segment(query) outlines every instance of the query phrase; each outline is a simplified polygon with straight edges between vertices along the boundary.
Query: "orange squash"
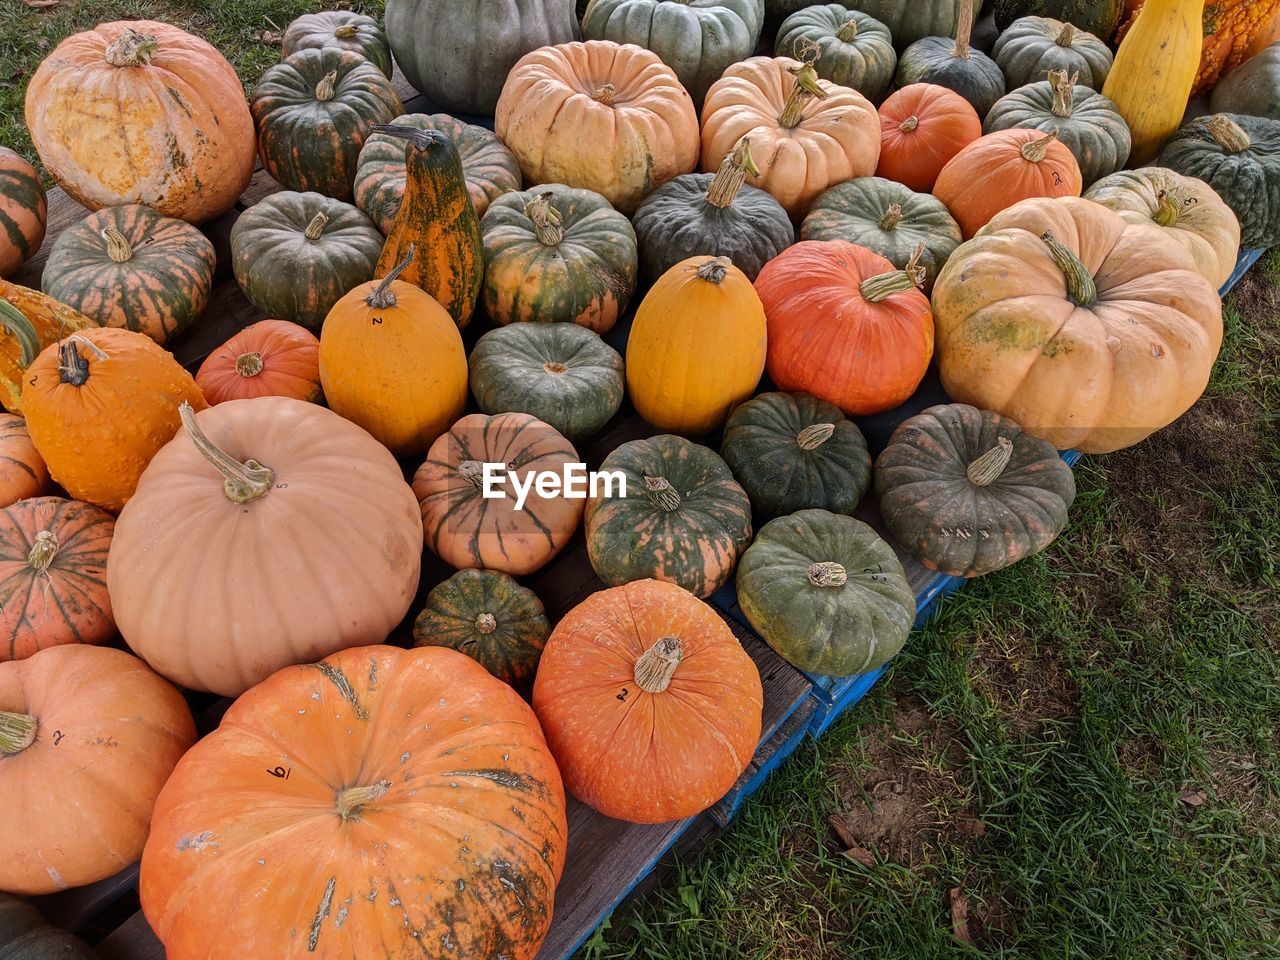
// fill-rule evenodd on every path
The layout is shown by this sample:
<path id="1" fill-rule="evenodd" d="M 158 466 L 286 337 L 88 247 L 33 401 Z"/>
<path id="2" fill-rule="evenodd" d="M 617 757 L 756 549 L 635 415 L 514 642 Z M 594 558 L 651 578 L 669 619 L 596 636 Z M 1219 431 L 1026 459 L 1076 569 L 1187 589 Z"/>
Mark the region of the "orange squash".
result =
<path id="1" fill-rule="evenodd" d="M 0 507 L 6 507 L 20 500 L 42 495 L 48 488 L 50 480 L 47 467 L 32 443 L 25 421 L 18 415 L 3 413 L 0 417 Z"/>
<path id="2" fill-rule="evenodd" d="M 62 337 L 97 326 L 92 321 L 75 310 L 38 291 L 0 279 L 0 363 L 0 402 L 8 411 L 20 412 L 24 372 L 42 351 Z"/>
<path id="3" fill-rule="evenodd" d="M 306 328 L 287 321 L 270 319 L 258 322 L 240 331 L 207 357 L 201 365 L 195 379 L 210 406 L 234 399 L 248 399 L 266 396 L 282 396 L 317 403 L 322 399 L 319 368 L 319 340 Z"/>
<path id="4" fill-rule="evenodd" d="M 38 173 L 22 156 L 5 147 L 0 147 L 0 226 L 0 276 L 9 276 L 40 249 L 45 235 L 47 214 L 47 199 L 45 189 Z"/>
<path id="5" fill-rule="evenodd" d="M 876 175 L 905 184 L 915 192 L 931 192 L 942 167 L 962 149 L 982 135 L 982 123 L 972 105 L 958 93 L 940 85 L 921 83 L 908 85 L 894 92 L 880 105 L 881 149 Z"/>

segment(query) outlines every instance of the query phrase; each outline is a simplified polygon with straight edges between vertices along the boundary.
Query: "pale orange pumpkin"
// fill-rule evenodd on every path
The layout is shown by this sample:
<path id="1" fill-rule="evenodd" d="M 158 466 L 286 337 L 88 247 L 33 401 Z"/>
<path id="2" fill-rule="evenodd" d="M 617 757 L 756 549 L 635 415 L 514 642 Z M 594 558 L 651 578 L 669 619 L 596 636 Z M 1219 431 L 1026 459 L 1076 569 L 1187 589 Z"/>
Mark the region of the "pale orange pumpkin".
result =
<path id="1" fill-rule="evenodd" d="M 0 413 L 0 507 L 4 507 L 23 499 L 39 496 L 47 490 L 50 480 L 47 467 L 35 448 L 23 418 L 14 414 Z"/>

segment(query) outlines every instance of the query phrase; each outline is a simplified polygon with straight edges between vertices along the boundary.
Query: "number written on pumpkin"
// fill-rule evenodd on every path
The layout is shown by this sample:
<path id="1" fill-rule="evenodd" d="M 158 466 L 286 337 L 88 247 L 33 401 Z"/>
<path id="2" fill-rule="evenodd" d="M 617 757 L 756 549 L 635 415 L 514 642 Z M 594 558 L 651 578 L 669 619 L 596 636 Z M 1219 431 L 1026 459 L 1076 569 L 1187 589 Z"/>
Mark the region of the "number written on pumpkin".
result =
<path id="1" fill-rule="evenodd" d="M 278 779 L 288 780 L 291 774 L 291 767 L 287 768 L 283 766 L 277 766 L 266 771 L 272 776 Z"/>
<path id="2" fill-rule="evenodd" d="M 52 742 L 54 746 L 59 746 L 66 735 L 60 730 L 55 730 L 52 736 Z"/>

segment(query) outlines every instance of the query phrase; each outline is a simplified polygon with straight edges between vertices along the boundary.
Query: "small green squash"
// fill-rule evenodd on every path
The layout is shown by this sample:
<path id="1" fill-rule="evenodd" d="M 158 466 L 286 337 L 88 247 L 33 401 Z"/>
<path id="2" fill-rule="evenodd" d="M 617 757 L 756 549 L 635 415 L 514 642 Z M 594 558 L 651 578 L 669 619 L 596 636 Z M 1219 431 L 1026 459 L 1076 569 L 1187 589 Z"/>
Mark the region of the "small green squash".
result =
<path id="1" fill-rule="evenodd" d="M 0 892 L 0 960 L 96 960 L 97 954 L 83 941 L 69 933 L 49 925 L 37 909 L 18 897 Z"/>
<path id="2" fill-rule="evenodd" d="M 777 35 L 774 51 L 775 56 L 807 61 L 813 58 L 810 49 L 815 45 L 819 55 L 813 65 L 820 77 L 841 86 L 855 89 L 877 104 L 882 99 L 893 79 L 898 59 L 888 28 L 870 16 L 835 2 L 805 7 L 790 15 L 783 23 Z"/>
<path id="3" fill-rule="evenodd" d="M 284 32 L 281 55 L 284 60 L 300 49 L 323 48 L 337 48 L 358 54 L 372 63 L 390 79 L 393 75 L 393 59 L 386 35 L 379 22 L 372 17 L 351 11 L 325 11 L 300 16 L 291 22 Z"/>
<path id="4" fill-rule="evenodd" d="M 1001 31 L 1011 29 L 1019 19 L 1033 16 L 1070 22 L 1078 28 L 1102 38 L 1110 38 L 1118 25 L 1126 4 L 1124 0 L 996 0 L 993 5 L 996 24 Z"/>
<path id="5" fill-rule="evenodd" d="M 973 7 L 970 0 L 960 0 L 959 22 L 954 39 L 941 36 L 927 36 L 914 42 L 900 55 L 895 80 L 899 88 L 916 83 L 930 83 L 946 87 L 960 94 L 973 106 L 980 117 L 985 117 L 992 106 L 1006 91 L 1005 78 L 998 65 L 984 53 L 970 47 L 971 19 L 965 12 Z"/>
<path id="6" fill-rule="evenodd" d="M 999 35 L 992 50 L 992 57 L 1003 72 L 1009 90 L 1047 79 L 1049 71 L 1059 70 L 1078 75 L 1078 84 L 1100 91 L 1113 62 L 1112 51 L 1102 40 L 1070 23 L 1046 17 L 1028 16 L 1017 20 Z"/>
<path id="7" fill-rule="evenodd" d="M 1231 113 L 1263 117 L 1280 121 L 1280 41 L 1276 41 L 1232 71 L 1215 86 L 1210 95 L 1210 109 L 1216 113 Z"/>

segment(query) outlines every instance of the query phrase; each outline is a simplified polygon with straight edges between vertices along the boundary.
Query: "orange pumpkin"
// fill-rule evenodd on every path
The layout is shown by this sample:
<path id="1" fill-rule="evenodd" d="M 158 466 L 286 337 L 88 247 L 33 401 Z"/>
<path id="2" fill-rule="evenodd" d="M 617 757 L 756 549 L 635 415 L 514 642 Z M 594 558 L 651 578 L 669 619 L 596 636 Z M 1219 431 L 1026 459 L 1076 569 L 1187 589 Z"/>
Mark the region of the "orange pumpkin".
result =
<path id="1" fill-rule="evenodd" d="M 759 671 L 718 613 L 679 586 L 657 580 L 641 580 L 596 593 L 566 615 L 552 634 L 543 653 L 533 691 L 533 705 L 570 792 L 606 816 L 638 823 L 655 823 L 694 817 L 720 799 L 749 765 L 761 737 L 763 695 Z"/>
<path id="2" fill-rule="evenodd" d="M 75 310 L 38 291 L 0 279 L 0 325 L 5 335 L 0 336 L 0 402 L 8 411 L 20 412 L 24 373 L 41 351 L 65 336 L 97 326 L 92 321 Z"/>
<path id="3" fill-rule="evenodd" d="M 170 960 L 307 957 L 317 958 L 438 957 L 534 959 L 551 922 L 554 893 L 564 865 L 568 833 L 563 784 L 532 711 L 515 692 L 464 655 L 438 646 L 409 650 L 376 646 L 337 653 L 318 664 L 283 669 L 235 701 L 217 728 L 184 757 L 160 796 L 142 861 L 139 891 L 143 910 Z"/>
<path id="4" fill-rule="evenodd" d="M 876 175 L 905 184 L 916 192 L 931 192 L 942 168 L 962 149 L 982 136 L 982 123 L 972 105 L 961 95 L 941 85 L 919 83 L 909 85 L 894 92 L 880 105 L 881 149 Z"/>
<path id="5" fill-rule="evenodd" d="M 282 396 L 317 403 L 322 399 L 319 368 L 319 339 L 304 327 L 284 320 L 267 319 L 254 324 L 240 331 L 209 355 L 201 365 L 195 378 L 207 402 L 212 405 L 235 399 L 248 399 L 267 396 Z"/>
<path id="6" fill-rule="evenodd" d="M 38 173 L 22 156 L 5 147 L 0 147 L 0 221 L 5 227 L 0 233 L 0 276 L 9 276 L 39 250 L 45 236 L 47 213 L 47 199 L 45 189 Z"/>
<path id="7" fill-rule="evenodd" d="M 48 469 L 32 442 L 25 421 L 19 416 L 5 413 L 0 415 L 0 507 L 8 506 L 20 500 L 42 495 L 49 486 Z"/>
<path id="8" fill-rule="evenodd" d="M 0 795 L 28 800 L 8 804 L 0 823 L 0 889 L 21 894 L 47 894 L 110 877 L 137 860 L 147 838 L 153 806 L 163 784 L 196 735 L 191 714 L 181 694 L 134 657 L 117 649 L 70 644 L 43 650 L 28 659 L 0 663 Z"/>

